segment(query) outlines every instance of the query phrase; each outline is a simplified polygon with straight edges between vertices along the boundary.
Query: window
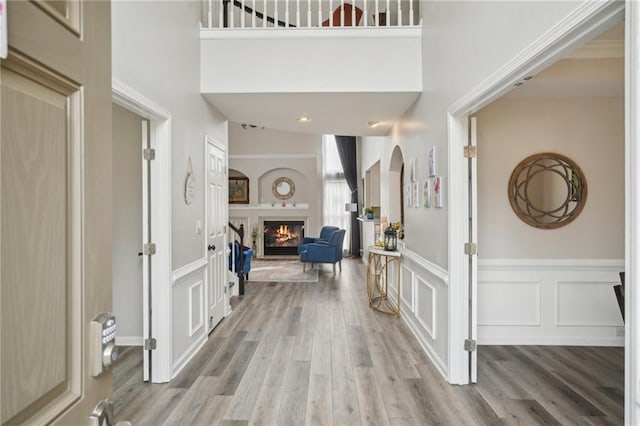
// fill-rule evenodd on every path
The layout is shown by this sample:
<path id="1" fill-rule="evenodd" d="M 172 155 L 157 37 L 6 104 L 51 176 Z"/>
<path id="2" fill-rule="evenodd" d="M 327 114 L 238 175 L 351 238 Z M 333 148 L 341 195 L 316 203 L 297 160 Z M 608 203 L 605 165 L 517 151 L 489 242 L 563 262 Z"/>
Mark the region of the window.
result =
<path id="1" fill-rule="evenodd" d="M 334 135 L 323 135 L 323 225 L 332 225 L 346 230 L 343 249 L 348 249 L 350 240 L 350 230 L 351 214 L 345 210 L 345 204 L 351 202 L 351 192 L 347 184 L 337 148 Z"/>

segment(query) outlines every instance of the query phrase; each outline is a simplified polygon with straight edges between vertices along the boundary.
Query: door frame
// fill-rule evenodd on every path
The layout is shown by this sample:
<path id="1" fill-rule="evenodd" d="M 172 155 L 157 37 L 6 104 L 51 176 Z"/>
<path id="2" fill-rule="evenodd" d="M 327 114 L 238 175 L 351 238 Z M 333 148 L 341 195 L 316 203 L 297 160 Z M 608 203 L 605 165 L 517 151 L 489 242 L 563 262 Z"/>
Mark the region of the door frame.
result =
<path id="1" fill-rule="evenodd" d="M 469 234 L 469 192 L 467 180 L 467 161 L 462 152 L 468 142 L 469 128 L 468 119 L 474 113 L 512 90 L 515 84 L 547 67 L 575 48 L 597 35 L 601 28 L 622 20 L 625 13 L 625 2 L 610 0 L 605 2 L 583 2 L 569 15 L 514 57 L 487 79 L 448 108 L 448 158 L 450 203 L 448 213 L 449 327 L 449 382 L 453 384 L 468 384 L 471 380 L 469 355 L 464 349 L 464 341 L 472 334 L 469 325 L 469 301 L 470 291 L 468 258 L 463 249 Z M 631 237 L 627 231 L 627 242 L 636 247 L 640 246 L 640 235 Z M 627 258 L 627 279 L 631 282 L 629 258 Z M 628 84 L 625 88 L 625 95 L 628 99 L 632 93 Z M 629 32 L 625 37 L 628 55 L 630 42 Z M 633 213 L 627 203 L 626 217 Z M 627 174 L 626 185 L 628 189 L 632 182 Z M 640 188 L 640 176 L 636 176 L 636 183 Z M 624 395 L 630 394 L 629 384 Z M 480 241 L 478 245 L 478 250 L 482 250 Z M 627 325 L 627 335 L 629 331 L 630 321 Z M 627 144 L 629 144 L 629 133 L 627 133 Z"/>
<path id="2" fill-rule="evenodd" d="M 171 113 L 130 87 L 114 78 L 112 82 L 112 99 L 114 103 L 150 121 L 150 147 L 156 150 L 155 160 L 151 161 L 150 172 L 152 184 L 150 188 L 150 208 L 154 213 L 151 217 L 151 239 L 158 247 L 151 266 L 151 289 L 153 296 L 151 302 L 151 326 L 157 341 L 157 349 L 151 352 L 151 362 L 152 368 L 150 380 L 154 383 L 170 382 L 172 375 L 172 317 L 171 312 L 172 266 L 171 167 L 172 146 L 171 135 Z"/>
<path id="3" fill-rule="evenodd" d="M 209 296 L 208 292 L 209 284 L 209 259 L 207 245 L 208 245 L 209 225 L 209 190 L 205 189 L 204 199 L 204 235 L 202 243 L 204 257 L 207 258 L 207 269 L 205 287 L 206 317 L 207 330 L 209 326 Z M 205 186 L 208 189 L 208 170 L 207 163 L 209 154 L 208 149 L 209 143 L 223 151 L 225 155 L 224 166 L 224 172 L 228 183 L 229 169 L 229 155 L 227 147 L 211 136 L 205 133 L 203 140 L 203 167 Z M 225 230 L 224 234 L 226 239 L 229 229 L 228 224 L 229 220 L 228 201 L 228 184 L 224 186 L 224 193 L 223 198 L 226 202 L 224 210 L 227 214 L 224 226 Z M 225 281 L 224 285 L 226 290 L 225 295 L 224 317 L 228 316 L 231 312 L 229 283 Z M 231 252 L 228 248 L 228 241 L 225 240 L 224 249 L 228 256 Z"/>

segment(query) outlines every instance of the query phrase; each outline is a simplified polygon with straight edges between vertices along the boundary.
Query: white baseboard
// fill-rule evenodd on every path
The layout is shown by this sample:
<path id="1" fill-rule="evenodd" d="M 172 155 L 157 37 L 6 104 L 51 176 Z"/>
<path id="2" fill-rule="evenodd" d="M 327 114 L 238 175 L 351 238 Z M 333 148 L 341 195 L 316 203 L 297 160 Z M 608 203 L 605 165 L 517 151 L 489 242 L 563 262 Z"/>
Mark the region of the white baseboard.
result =
<path id="1" fill-rule="evenodd" d="M 478 337 L 478 345 L 533 345 L 556 346 L 599 346 L 624 347 L 624 337 L 602 337 L 598 338 L 590 337 L 586 338 L 558 337 L 553 336 L 545 337 L 510 337 L 512 336 L 500 337 L 493 336 L 485 338 Z"/>
<path id="2" fill-rule="evenodd" d="M 401 308 L 401 317 L 416 338 L 423 350 L 439 371 L 445 381 L 448 381 L 448 369 L 446 363 L 441 359 L 433 348 L 422 336 L 418 329 L 422 328 L 416 321 L 414 316 L 410 311 L 406 313 L 405 309 Z M 426 334 L 428 332 L 423 329 Z"/>
<path id="3" fill-rule="evenodd" d="M 139 336 L 116 336 L 116 346 L 143 346 L 143 337 Z"/>
<path id="4" fill-rule="evenodd" d="M 202 337 L 194 342 L 180 357 L 173 365 L 172 379 L 176 377 L 180 372 L 191 360 L 201 349 L 207 341 L 207 334 L 203 333 Z"/>

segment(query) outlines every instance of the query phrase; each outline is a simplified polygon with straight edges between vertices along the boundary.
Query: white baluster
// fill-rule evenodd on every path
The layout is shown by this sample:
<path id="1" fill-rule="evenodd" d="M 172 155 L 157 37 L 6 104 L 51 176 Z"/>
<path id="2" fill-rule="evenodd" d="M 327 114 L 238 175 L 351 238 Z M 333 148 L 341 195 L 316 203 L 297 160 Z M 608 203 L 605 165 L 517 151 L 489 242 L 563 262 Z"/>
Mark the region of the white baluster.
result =
<path id="1" fill-rule="evenodd" d="M 219 0 L 219 5 L 218 22 L 218 26 L 219 28 L 223 28 L 224 27 L 223 4 L 223 0 Z"/>
<path id="2" fill-rule="evenodd" d="M 322 24 L 322 1 L 319 0 L 318 3 L 318 26 L 321 26 Z"/>
<path id="3" fill-rule="evenodd" d="M 409 25 L 412 26 L 414 25 L 414 7 L 413 0 L 409 0 L 410 7 L 409 16 Z"/>
<path id="4" fill-rule="evenodd" d="M 274 28 L 278 28 L 278 22 L 279 18 L 278 9 L 278 0 L 275 0 L 274 3 Z"/>
<path id="5" fill-rule="evenodd" d="M 385 24 L 386 26 L 390 26 L 391 24 L 391 17 L 390 4 L 390 0 L 386 0 L 386 7 L 385 20 Z"/>
<path id="6" fill-rule="evenodd" d="M 364 0 L 363 11 L 364 18 L 363 21 L 363 26 L 366 27 L 368 26 L 368 7 L 367 9 L 368 0 Z"/>
<path id="7" fill-rule="evenodd" d="M 233 3 L 233 0 L 231 0 L 228 5 L 229 15 L 228 13 L 229 25 L 230 28 L 234 28 L 235 24 L 234 20 L 235 16 L 235 10 L 234 12 L 235 7 Z"/>
<path id="8" fill-rule="evenodd" d="M 256 12 L 256 0 L 252 0 L 252 14 L 251 12 L 252 18 L 252 23 L 251 27 L 254 28 L 256 27 L 256 17 L 257 19 Z"/>
<path id="9" fill-rule="evenodd" d="M 379 13 L 379 4 L 380 0 L 374 0 L 375 2 L 375 25 L 377 28 L 380 24 Z"/>
<path id="10" fill-rule="evenodd" d="M 240 22 L 241 20 L 240 24 L 241 28 L 245 28 L 245 14 L 246 16 L 245 7 L 245 0 L 241 0 L 240 3 L 241 3 Z"/>
<path id="11" fill-rule="evenodd" d="M 340 27 L 344 27 L 345 25 L 345 17 L 344 4 L 344 0 L 341 0 L 341 4 L 340 23 Z"/>
<path id="12" fill-rule="evenodd" d="M 267 0 L 264 0 L 263 3 L 263 12 L 262 10 L 263 16 L 263 28 L 266 28 L 267 26 L 267 18 L 268 14 L 267 7 Z"/>
<path id="13" fill-rule="evenodd" d="M 333 13 L 332 0 L 329 0 L 329 26 L 332 27 L 334 26 L 333 17 Z"/>
<path id="14" fill-rule="evenodd" d="M 401 0 L 398 0 L 398 5 L 397 20 L 397 24 L 398 26 L 402 26 L 402 13 Z"/>
<path id="15" fill-rule="evenodd" d="M 208 28 L 212 28 L 212 0 L 208 0 L 207 3 L 207 26 Z"/>
<path id="16" fill-rule="evenodd" d="M 352 17 L 351 21 L 351 26 L 354 27 L 356 26 L 356 0 L 353 0 L 352 8 L 352 12 L 351 17 Z"/>
<path id="17" fill-rule="evenodd" d="M 286 29 L 289 25 L 289 0 L 285 0 L 285 27 Z"/>
<path id="18" fill-rule="evenodd" d="M 300 27 L 301 20 L 300 19 L 300 0 L 296 0 L 296 16 L 295 23 L 296 27 Z"/>

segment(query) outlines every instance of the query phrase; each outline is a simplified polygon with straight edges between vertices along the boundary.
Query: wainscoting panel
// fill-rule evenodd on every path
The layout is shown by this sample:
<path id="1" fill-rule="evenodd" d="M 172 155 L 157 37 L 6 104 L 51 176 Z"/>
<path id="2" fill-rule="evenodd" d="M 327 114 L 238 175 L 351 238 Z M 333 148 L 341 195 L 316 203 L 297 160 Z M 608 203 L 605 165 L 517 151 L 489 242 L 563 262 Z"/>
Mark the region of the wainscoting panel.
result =
<path id="1" fill-rule="evenodd" d="M 431 337 L 432 339 L 436 340 L 436 311 L 437 307 L 436 303 L 437 297 L 435 287 L 430 284 L 421 277 L 416 277 L 415 281 L 416 285 L 416 305 L 415 313 L 416 317 L 419 322 Z"/>
<path id="2" fill-rule="evenodd" d="M 405 247 L 399 246 L 402 254 L 401 279 L 401 317 L 416 337 L 424 350 L 446 380 L 448 377 L 448 365 L 447 361 L 448 341 L 447 317 L 448 305 L 448 275 L 446 271 Z"/>
<path id="3" fill-rule="evenodd" d="M 478 280 L 478 325 L 487 326 L 541 326 L 541 281 L 482 281 Z"/>
<path id="4" fill-rule="evenodd" d="M 620 312 L 612 290 L 612 282 L 579 282 L 557 281 L 557 326 L 596 326 L 613 327 L 620 326 Z"/>
<path id="5" fill-rule="evenodd" d="M 207 278 L 207 262 L 205 257 L 174 271 L 173 275 L 172 310 L 173 321 L 172 332 L 172 369 L 174 377 L 198 351 L 207 340 L 206 326 L 206 300 L 204 292 Z"/>
<path id="6" fill-rule="evenodd" d="M 478 270 L 478 344 L 589 345 L 598 346 L 620 346 L 624 343 L 622 319 L 613 290 L 613 285 L 619 283 L 618 273 L 624 270 L 624 260 L 596 259 L 480 259 Z"/>

